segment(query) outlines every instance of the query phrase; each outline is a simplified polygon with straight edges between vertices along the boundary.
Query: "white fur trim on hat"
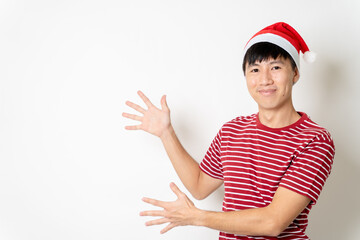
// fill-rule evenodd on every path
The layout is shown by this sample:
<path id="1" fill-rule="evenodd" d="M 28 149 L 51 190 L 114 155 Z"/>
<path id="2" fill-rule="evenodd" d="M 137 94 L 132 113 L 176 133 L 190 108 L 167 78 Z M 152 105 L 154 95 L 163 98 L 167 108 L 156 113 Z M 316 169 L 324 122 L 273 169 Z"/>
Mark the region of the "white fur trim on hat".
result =
<path id="1" fill-rule="evenodd" d="M 248 49 L 253 45 L 260 42 L 269 42 L 274 44 L 282 48 L 286 51 L 288 52 L 295 62 L 298 69 L 300 69 L 300 63 L 299 54 L 296 48 L 287 40 L 286 39 L 275 34 L 269 33 L 264 33 L 266 34 L 261 34 L 254 37 L 249 41 L 244 50 L 244 55 L 245 55 Z"/>

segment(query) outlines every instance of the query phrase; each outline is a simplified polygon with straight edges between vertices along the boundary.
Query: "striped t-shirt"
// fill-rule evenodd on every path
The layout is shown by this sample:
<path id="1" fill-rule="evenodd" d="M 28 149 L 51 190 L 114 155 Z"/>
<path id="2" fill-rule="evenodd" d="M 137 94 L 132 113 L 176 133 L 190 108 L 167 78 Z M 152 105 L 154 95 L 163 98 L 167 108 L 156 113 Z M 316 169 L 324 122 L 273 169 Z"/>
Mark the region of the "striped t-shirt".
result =
<path id="1" fill-rule="evenodd" d="M 305 235 L 305 230 L 308 224 L 308 213 L 317 200 L 324 184 L 331 170 L 335 151 L 333 141 L 328 131 L 315 123 L 304 113 L 298 113 L 302 116 L 295 124 L 282 128 L 270 128 L 260 123 L 258 119 L 258 114 L 237 118 L 223 125 L 211 144 L 200 166 L 201 170 L 210 176 L 224 181 L 225 193 L 223 203 L 223 211 L 232 211 L 263 207 L 270 204 L 276 191 L 279 186 L 289 189 L 310 198 L 311 202 L 293 222 L 277 237 L 260 237 L 242 236 L 220 232 L 220 239 L 310 239 Z"/>

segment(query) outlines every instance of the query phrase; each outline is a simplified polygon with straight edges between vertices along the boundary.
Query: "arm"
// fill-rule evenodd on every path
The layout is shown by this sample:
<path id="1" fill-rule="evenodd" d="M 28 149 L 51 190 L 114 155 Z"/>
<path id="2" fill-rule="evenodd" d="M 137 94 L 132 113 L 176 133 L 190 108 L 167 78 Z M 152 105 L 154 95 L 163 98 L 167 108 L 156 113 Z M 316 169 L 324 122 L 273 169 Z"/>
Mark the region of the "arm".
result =
<path id="1" fill-rule="evenodd" d="M 299 215 L 310 202 L 310 199 L 306 197 L 285 188 L 279 187 L 275 194 L 272 202 L 267 207 L 230 212 L 222 212 L 220 213 L 203 211 L 199 214 L 200 218 L 197 221 L 200 225 L 205 226 L 210 228 L 241 235 L 264 236 L 277 236 L 290 225 L 293 220 Z"/>
<path id="2" fill-rule="evenodd" d="M 194 198 L 200 200 L 205 198 L 220 186 L 223 182 L 223 181 L 211 177 L 206 174 L 200 170 L 199 165 L 187 152 L 183 147 L 176 135 L 172 127 L 168 130 L 170 131 L 165 131 L 164 135 L 161 138 L 163 144 L 175 170 L 180 178 L 185 187 L 187 188 Z"/>
<path id="3" fill-rule="evenodd" d="M 203 199 L 219 187 L 222 183 L 222 181 L 213 178 L 202 172 L 199 168 L 198 164 L 187 152 L 183 147 L 176 135 L 171 123 L 170 116 L 170 110 L 167 105 L 165 95 L 161 99 L 161 109 L 155 107 L 147 97 L 139 90 L 138 94 L 144 102 L 148 109 L 145 109 L 138 105 L 128 101 L 125 103 L 130 107 L 142 114 L 142 116 L 127 113 L 123 113 L 123 116 L 133 120 L 140 121 L 141 124 L 132 126 L 126 126 L 126 130 L 142 130 L 152 134 L 160 138 L 176 172 L 184 185 L 196 199 Z"/>
<path id="4" fill-rule="evenodd" d="M 179 190 L 176 185 L 172 183 L 171 186 L 172 191 L 177 195 L 178 199 L 173 202 L 165 202 L 147 198 L 142 200 L 157 207 L 162 207 L 164 210 L 152 211 L 143 211 L 140 216 L 159 216 L 163 218 L 146 222 L 146 226 L 169 223 L 160 233 L 164 233 L 175 227 L 185 225 L 203 226 L 225 232 L 241 235 L 264 236 L 277 236 L 297 217 L 310 202 L 310 199 L 306 197 L 285 188 L 279 187 L 275 194 L 272 202 L 267 207 L 229 212 L 214 212 L 201 210 L 195 207 L 193 203 L 188 199 L 186 195 Z"/>

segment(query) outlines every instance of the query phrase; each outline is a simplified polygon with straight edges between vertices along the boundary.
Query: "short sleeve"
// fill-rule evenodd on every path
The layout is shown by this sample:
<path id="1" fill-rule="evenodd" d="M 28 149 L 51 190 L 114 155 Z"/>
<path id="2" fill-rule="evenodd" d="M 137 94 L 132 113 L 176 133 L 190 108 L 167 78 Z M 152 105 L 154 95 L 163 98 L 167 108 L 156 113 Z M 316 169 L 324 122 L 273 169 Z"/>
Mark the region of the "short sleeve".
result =
<path id="1" fill-rule="evenodd" d="M 200 169 L 207 174 L 212 177 L 218 179 L 223 180 L 223 170 L 221 162 L 221 129 L 213 140 L 202 161 L 200 164 Z"/>
<path id="2" fill-rule="evenodd" d="M 308 197 L 312 200 L 312 204 L 315 204 L 325 183 L 326 180 L 331 172 L 335 150 L 333 141 L 330 135 L 326 133 L 317 136 L 308 143 L 302 150 L 295 154 L 291 164 L 281 181 L 279 185 L 280 186 L 296 192 L 300 194 Z"/>

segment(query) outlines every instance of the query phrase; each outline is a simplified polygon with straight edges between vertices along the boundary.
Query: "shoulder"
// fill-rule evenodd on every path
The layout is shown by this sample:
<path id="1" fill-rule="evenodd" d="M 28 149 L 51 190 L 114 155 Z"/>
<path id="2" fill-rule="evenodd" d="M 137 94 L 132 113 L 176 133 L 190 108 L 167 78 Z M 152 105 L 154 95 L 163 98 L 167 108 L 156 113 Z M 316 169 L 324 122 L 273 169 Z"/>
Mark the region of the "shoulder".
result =
<path id="1" fill-rule="evenodd" d="M 251 114 L 253 115 L 245 116 L 240 116 L 233 119 L 225 123 L 221 128 L 219 132 L 220 136 L 224 136 L 236 134 L 236 135 L 245 133 L 246 132 L 254 130 L 255 132 L 256 124 L 256 114 Z"/>
<path id="2" fill-rule="evenodd" d="M 320 149 L 324 150 L 333 157 L 335 153 L 335 147 L 333 139 L 329 131 L 325 128 L 316 123 L 309 118 L 311 117 L 307 117 L 303 122 L 300 127 L 303 135 L 307 139 L 304 143 L 304 150 L 309 149 L 314 149 L 312 148 Z"/>
<path id="3" fill-rule="evenodd" d="M 243 116 L 239 116 L 227 122 L 222 126 L 224 127 L 245 127 L 250 126 L 256 124 L 256 114 L 251 114 L 253 115 Z"/>
<path id="4" fill-rule="evenodd" d="M 329 142 L 333 142 L 333 139 L 330 133 L 327 129 L 323 127 L 311 120 L 309 116 L 308 116 L 301 125 L 302 131 L 303 132 L 312 136 L 313 140 Z"/>

